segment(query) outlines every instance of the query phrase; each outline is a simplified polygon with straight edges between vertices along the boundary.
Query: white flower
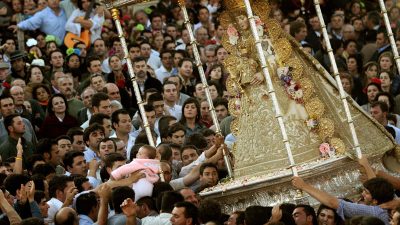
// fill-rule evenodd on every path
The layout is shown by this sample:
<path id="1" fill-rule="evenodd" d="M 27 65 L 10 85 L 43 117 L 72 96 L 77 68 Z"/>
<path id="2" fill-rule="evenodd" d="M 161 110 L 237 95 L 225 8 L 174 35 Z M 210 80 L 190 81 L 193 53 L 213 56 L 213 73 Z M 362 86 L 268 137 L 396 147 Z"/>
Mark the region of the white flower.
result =
<path id="1" fill-rule="evenodd" d="M 43 67 L 45 66 L 45 63 L 43 59 L 34 59 L 31 63 L 32 66 L 35 65 Z"/>
<path id="2" fill-rule="evenodd" d="M 232 45 L 236 45 L 238 40 L 238 36 L 229 36 L 229 43 Z"/>
<path id="3" fill-rule="evenodd" d="M 36 39 L 31 38 L 27 40 L 26 44 L 29 48 L 30 47 L 37 45 L 38 43 Z"/>

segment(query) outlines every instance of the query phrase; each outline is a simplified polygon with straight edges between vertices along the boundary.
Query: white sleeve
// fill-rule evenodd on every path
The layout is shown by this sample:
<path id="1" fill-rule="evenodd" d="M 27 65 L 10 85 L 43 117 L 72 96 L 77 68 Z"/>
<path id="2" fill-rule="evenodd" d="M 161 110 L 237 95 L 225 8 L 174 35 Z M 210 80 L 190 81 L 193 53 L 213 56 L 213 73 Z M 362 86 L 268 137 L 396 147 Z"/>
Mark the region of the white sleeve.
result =
<path id="1" fill-rule="evenodd" d="M 206 160 L 205 153 L 203 152 L 197 159 L 188 165 L 183 167 L 182 168 L 179 174 L 179 177 L 183 177 L 190 173 L 191 170 L 196 166 L 202 163 Z"/>
<path id="2" fill-rule="evenodd" d="M 65 30 L 69 32 L 73 33 L 79 36 L 80 36 L 81 30 L 81 25 L 78 23 L 76 23 L 74 22 L 75 18 L 80 16 L 79 14 L 80 10 L 79 9 L 75 9 L 72 13 L 67 22 L 65 26 Z"/>
<path id="3" fill-rule="evenodd" d="M 174 190 L 179 190 L 186 187 L 184 183 L 184 178 L 182 177 L 180 178 L 178 178 L 170 181 L 169 183 Z"/>

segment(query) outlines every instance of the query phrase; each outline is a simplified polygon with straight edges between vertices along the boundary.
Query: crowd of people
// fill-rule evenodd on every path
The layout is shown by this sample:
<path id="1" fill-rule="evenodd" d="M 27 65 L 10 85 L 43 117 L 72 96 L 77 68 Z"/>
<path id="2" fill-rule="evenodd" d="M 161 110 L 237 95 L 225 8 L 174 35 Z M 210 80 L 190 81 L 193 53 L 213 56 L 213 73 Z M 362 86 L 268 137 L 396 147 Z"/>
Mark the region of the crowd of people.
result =
<path id="1" fill-rule="evenodd" d="M 95 1 L 83 0 L 4 0 L 0 2 L 0 154 L 1 158 L 0 171 L 0 224 L 116 224 L 170 224 L 174 225 L 219 224 L 244 224 L 251 225 L 272 224 L 321 225 L 344 224 L 400 224 L 400 202 L 394 198 L 396 190 L 400 190 L 400 181 L 382 171 L 375 171 L 364 157 L 358 161 L 366 176 L 361 201 L 339 199 L 314 187 L 297 176 L 292 179 L 293 186 L 309 194 L 322 203 L 316 212 L 311 205 L 286 203 L 272 207 L 251 206 L 241 211 L 223 213 L 218 202 L 200 198 L 198 193 L 206 188 L 214 186 L 229 175 L 222 155 L 229 153 L 236 139 L 229 128 L 233 117 L 229 112 L 229 95 L 226 85 L 228 74 L 223 63 L 229 52 L 220 44 L 226 28 L 221 26 L 218 16 L 224 7 L 221 0 L 187 0 L 186 4 L 196 40 L 221 133 L 216 134 L 204 85 L 201 81 L 190 40 L 189 31 L 185 28 L 183 14 L 177 2 L 172 0 L 158 0 L 153 6 L 133 12 L 127 7 L 120 9 L 121 21 L 128 46 L 129 55 L 125 57 L 124 49 L 109 11 Z M 400 145 L 400 78 L 380 11 L 376 2 L 367 0 L 331 1 L 321 1 L 331 42 L 344 89 L 362 108 L 387 129 Z M 321 24 L 316 15 L 312 1 L 282 0 L 270 0 L 271 14 L 291 36 L 329 72 L 333 71 L 322 35 Z M 387 9 L 398 47 L 400 47 L 400 2 L 385 0 Z M 145 115 L 140 114 L 138 100 L 128 69 L 130 59 L 144 106 Z M 149 127 L 156 147 L 152 147 L 146 131 Z M 143 123 L 142 116 L 146 117 L 148 124 Z M 234 157 L 231 152 L 232 166 Z"/>

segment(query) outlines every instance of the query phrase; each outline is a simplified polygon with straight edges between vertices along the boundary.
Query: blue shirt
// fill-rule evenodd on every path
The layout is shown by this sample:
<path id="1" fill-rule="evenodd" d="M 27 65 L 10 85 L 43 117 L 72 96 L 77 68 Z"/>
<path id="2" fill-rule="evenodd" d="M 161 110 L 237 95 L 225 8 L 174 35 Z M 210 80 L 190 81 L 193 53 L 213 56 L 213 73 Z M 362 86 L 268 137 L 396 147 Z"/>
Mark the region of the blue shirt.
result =
<path id="1" fill-rule="evenodd" d="M 18 24 L 18 28 L 25 30 L 34 30 L 38 29 L 48 35 L 53 35 L 57 37 L 62 44 L 66 32 L 65 27 L 67 19 L 66 15 L 63 9 L 60 9 L 59 15 L 56 15 L 54 11 L 48 7 L 47 7 L 41 11 L 36 13 L 30 18 L 19 23 Z"/>
<path id="2" fill-rule="evenodd" d="M 339 202 L 339 206 L 336 211 L 339 216 L 344 220 L 347 218 L 350 218 L 354 216 L 371 216 L 376 217 L 383 221 L 386 225 L 389 225 L 389 216 L 388 211 L 378 206 L 373 206 L 354 203 L 348 202 L 345 201 L 340 199 Z"/>
<path id="3" fill-rule="evenodd" d="M 93 225 L 94 223 L 92 219 L 86 215 L 80 214 L 79 217 L 79 225 Z"/>

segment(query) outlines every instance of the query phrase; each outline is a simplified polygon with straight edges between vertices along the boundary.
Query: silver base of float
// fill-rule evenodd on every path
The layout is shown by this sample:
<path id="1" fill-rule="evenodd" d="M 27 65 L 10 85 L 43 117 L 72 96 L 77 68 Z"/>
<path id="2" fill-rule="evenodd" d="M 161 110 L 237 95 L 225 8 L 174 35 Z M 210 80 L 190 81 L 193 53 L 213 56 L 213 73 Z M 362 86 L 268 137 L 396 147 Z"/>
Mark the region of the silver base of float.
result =
<path id="1" fill-rule="evenodd" d="M 310 204 L 314 206 L 320 204 L 306 193 L 300 193 L 292 186 L 291 181 L 292 177 L 291 170 L 287 170 L 255 177 L 246 177 L 230 180 L 208 189 L 204 190 L 200 194 L 203 198 L 212 199 L 220 203 L 222 208 L 223 212 L 228 213 L 238 210 L 243 210 L 249 206 L 253 205 L 270 206 L 280 203 L 292 203 L 296 204 L 303 203 Z M 345 156 L 342 156 L 303 165 L 298 167 L 299 175 L 315 187 L 340 198 L 347 198 L 353 200 L 357 200 L 362 188 L 362 183 L 360 180 L 360 166 L 357 161 L 352 160 Z M 369 159 L 373 167 L 388 172 L 383 166 L 381 162 L 381 157 L 376 156 Z"/>

